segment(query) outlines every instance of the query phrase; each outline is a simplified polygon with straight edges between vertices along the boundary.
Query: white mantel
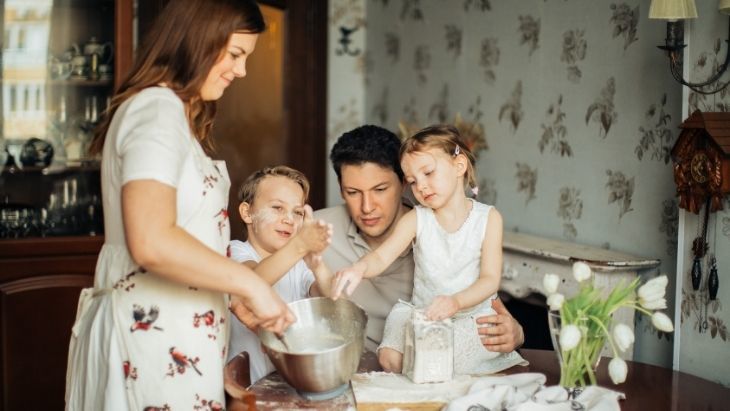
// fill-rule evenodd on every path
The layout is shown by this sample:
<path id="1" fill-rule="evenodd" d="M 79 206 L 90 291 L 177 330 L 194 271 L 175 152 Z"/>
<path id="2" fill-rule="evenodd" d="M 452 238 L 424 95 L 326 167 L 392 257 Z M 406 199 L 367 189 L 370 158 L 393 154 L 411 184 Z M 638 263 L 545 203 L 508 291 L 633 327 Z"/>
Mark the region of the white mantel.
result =
<path id="1" fill-rule="evenodd" d="M 542 284 L 544 273 L 558 274 L 562 280 L 559 291 L 568 297 L 578 292 L 578 284 L 572 274 L 572 264 L 577 261 L 583 261 L 590 266 L 595 276 L 595 285 L 603 289 L 606 295 L 622 281 L 628 283 L 637 277 L 641 271 L 656 268 L 661 262 L 657 259 L 648 259 L 612 250 L 551 239 L 515 232 L 505 232 L 503 239 L 504 265 L 500 289 L 517 298 L 524 298 L 533 293 L 545 295 Z M 614 319 L 634 328 L 634 309 L 622 308 L 614 314 Z M 633 350 L 627 350 L 622 356 L 626 359 L 633 359 Z M 611 356 L 605 347 L 603 355 Z"/>

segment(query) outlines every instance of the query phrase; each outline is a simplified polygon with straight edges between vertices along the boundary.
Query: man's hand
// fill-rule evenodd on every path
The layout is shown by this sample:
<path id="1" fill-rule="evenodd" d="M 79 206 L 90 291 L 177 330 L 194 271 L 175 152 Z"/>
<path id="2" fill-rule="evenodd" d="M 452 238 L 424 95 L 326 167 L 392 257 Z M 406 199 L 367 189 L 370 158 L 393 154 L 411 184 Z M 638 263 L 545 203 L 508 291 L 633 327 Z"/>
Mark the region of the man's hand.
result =
<path id="1" fill-rule="evenodd" d="M 482 316 L 476 319 L 477 324 L 484 324 L 489 326 L 478 326 L 478 332 L 481 337 L 482 343 L 488 351 L 507 353 L 513 351 L 524 343 L 524 335 L 522 327 L 512 316 L 499 298 L 492 301 L 492 308 L 496 311 L 496 315 Z"/>

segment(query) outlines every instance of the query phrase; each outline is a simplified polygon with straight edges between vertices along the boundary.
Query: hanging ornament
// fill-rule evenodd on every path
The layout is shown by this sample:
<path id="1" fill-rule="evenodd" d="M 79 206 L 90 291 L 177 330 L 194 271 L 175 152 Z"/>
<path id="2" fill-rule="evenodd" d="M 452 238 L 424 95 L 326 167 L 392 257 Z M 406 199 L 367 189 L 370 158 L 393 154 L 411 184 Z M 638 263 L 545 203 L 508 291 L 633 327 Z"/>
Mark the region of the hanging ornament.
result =
<path id="1" fill-rule="evenodd" d="M 708 244 L 706 240 L 707 234 L 708 219 L 710 212 L 709 213 L 710 202 L 708 198 L 705 206 L 703 223 L 702 226 L 701 233 L 693 242 L 692 248 L 694 257 L 691 274 L 692 285 L 694 290 L 698 290 L 700 286 L 702 275 L 701 260 L 705 255 L 708 249 Z"/>
<path id="2" fill-rule="evenodd" d="M 709 300 L 716 300 L 717 294 L 719 287 L 719 281 L 717 269 L 715 256 L 712 256 L 710 263 L 711 266 L 708 279 L 708 284 Z"/>
<path id="3" fill-rule="evenodd" d="M 694 290 L 699 290 L 702 275 L 701 268 L 700 257 L 695 257 L 692 265 L 691 276 L 692 286 Z"/>

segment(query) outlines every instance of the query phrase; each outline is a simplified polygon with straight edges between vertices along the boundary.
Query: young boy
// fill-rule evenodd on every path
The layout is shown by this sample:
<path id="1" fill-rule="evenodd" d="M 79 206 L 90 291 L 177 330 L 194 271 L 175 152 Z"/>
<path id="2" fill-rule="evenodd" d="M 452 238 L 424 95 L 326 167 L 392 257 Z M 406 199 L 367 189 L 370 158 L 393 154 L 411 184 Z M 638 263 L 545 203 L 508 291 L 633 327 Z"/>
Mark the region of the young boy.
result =
<path id="1" fill-rule="evenodd" d="M 320 220 L 312 220 L 312 210 L 306 203 L 309 191 L 309 184 L 305 176 L 300 172 L 285 166 L 275 166 L 258 170 L 248 177 L 239 190 L 239 212 L 245 224 L 248 238 L 245 242 L 234 240 L 230 243 L 231 258 L 252 268 L 273 287 L 286 303 L 312 296 L 329 296 L 331 291 L 332 274 L 323 263 L 319 254 L 329 243 L 333 227 Z M 229 354 L 229 359 L 243 351 L 249 352 L 251 384 L 275 369 L 262 350 L 258 337 L 235 317 L 232 321 Z"/>

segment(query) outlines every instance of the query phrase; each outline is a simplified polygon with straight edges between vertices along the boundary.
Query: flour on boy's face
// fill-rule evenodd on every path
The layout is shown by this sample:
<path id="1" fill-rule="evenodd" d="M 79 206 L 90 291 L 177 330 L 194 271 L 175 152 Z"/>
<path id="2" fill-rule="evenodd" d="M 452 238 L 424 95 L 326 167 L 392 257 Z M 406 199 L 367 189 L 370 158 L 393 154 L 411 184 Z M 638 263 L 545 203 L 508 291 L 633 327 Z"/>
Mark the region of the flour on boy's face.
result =
<path id="1" fill-rule="evenodd" d="M 265 257 L 281 248 L 296 234 L 302 223 L 304 214 L 303 208 L 304 204 L 304 193 L 300 185 L 286 177 L 278 176 L 268 176 L 259 183 L 253 203 L 250 209 L 249 240 L 257 251 Z"/>

